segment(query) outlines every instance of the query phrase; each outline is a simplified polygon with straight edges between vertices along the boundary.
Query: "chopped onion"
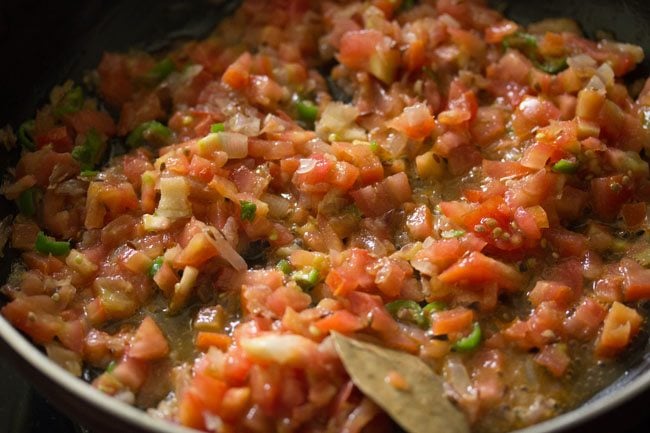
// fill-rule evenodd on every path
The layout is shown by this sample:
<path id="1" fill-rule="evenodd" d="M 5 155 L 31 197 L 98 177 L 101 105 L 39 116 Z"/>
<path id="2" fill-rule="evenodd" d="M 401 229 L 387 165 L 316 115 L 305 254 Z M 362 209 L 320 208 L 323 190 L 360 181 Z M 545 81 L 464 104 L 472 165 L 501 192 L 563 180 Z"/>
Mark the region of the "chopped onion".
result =
<path id="1" fill-rule="evenodd" d="M 208 226 L 208 231 L 212 236 L 208 237 L 213 243 L 219 252 L 220 255 L 238 271 L 243 271 L 247 269 L 247 265 L 245 261 L 227 241 L 219 230 L 212 226 Z"/>
<path id="2" fill-rule="evenodd" d="M 66 264 L 71 268 L 79 272 L 82 276 L 87 277 L 93 274 L 98 268 L 98 266 L 87 258 L 84 254 L 75 249 L 71 249 L 66 259 Z"/>
<path id="3" fill-rule="evenodd" d="M 227 154 L 230 159 L 238 159 L 248 157 L 248 139 L 246 135 L 234 132 L 222 132 L 218 133 L 222 150 Z"/>
<path id="4" fill-rule="evenodd" d="M 191 292 L 195 285 L 200 271 L 196 268 L 191 266 L 185 266 L 180 281 L 175 285 L 174 290 L 170 304 L 170 309 L 173 311 L 177 311 L 185 305 Z"/>
<path id="5" fill-rule="evenodd" d="M 253 136 L 258 136 L 260 133 L 260 119 L 250 116 L 246 116 L 240 113 L 237 113 L 225 122 L 225 126 L 228 131 L 237 132 L 245 135 L 250 137 Z"/>
<path id="6" fill-rule="evenodd" d="M 160 186 L 161 196 L 156 213 L 157 215 L 173 219 L 188 217 L 192 215 L 191 205 L 189 201 L 189 186 L 184 176 L 175 176 L 160 179 Z"/>
<path id="7" fill-rule="evenodd" d="M 297 174 L 304 174 L 309 172 L 315 168 L 317 160 L 310 158 L 304 158 L 300 160 L 299 168 L 296 171 Z"/>
<path id="8" fill-rule="evenodd" d="M 331 102 L 325 108 L 320 119 L 316 125 L 316 132 L 319 137 L 324 140 L 335 141 L 343 140 L 344 141 L 351 141 L 356 139 L 363 140 L 367 140 L 367 135 L 364 129 L 358 126 L 355 121 L 359 114 L 357 107 L 339 102 Z"/>
<path id="9" fill-rule="evenodd" d="M 606 87 L 611 87 L 614 83 L 615 78 L 615 74 L 611 66 L 607 63 L 602 63 L 596 71 L 596 75 L 603 81 Z"/>
<path id="10" fill-rule="evenodd" d="M 277 195 L 273 194 L 266 193 L 261 196 L 261 200 L 268 204 L 269 212 L 270 216 L 274 218 L 282 218 L 288 214 L 290 208 L 290 204 L 289 200 L 287 200 Z"/>
<path id="11" fill-rule="evenodd" d="M 245 338 L 240 340 L 240 344 L 248 356 L 254 359 L 259 360 L 275 362 L 282 365 L 293 365 L 310 361 L 311 355 L 316 354 L 318 347 L 314 341 L 299 335 L 285 334 L 287 335 L 267 334 L 251 338 Z"/>
<path id="12" fill-rule="evenodd" d="M 456 400 L 462 403 L 463 401 L 468 402 L 474 401 L 478 398 L 476 389 L 473 386 L 467 370 L 460 357 L 451 354 L 447 359 L 443 368 L 443 372 L 446 383 L 445 383 L 448 393 Z"/>
<path id="13" fill-rule="evenodd" d="M 170 227 L 171 223 L 170 219 L 166 217 L 158 215 L 144 214 L 142 218 L 143 218 L 143 226 L 146 231 L 162 231 L 167 229 Z"/>
<path id="14" fill-rule="evenodd" d="M 273 133 L 280 133 L 286 131 L 288 128 L 287 122 L 286 122 L 277 116 L 272 114 L 268 114 L 265 118 L 263 122 L 263 127 L 261 132 L 266 134 Z"/>
<path id="15" fill-rule="evenodd" d="M 80 377 L 82 372 L 82 361 L 81 356 L 73 351 L 68 349 L 57 343 L 50 343 L 45 346 L 46 352 L 49 358 L 57 364 L 75 376 Z"/>
<path id="16" fill-rule="evenodd" d="M 214 133 L 211 133 L 196 142 L 201 156 L 209 156 L 219 151 L 225 152 L 230 159 L 238 159 L 248 157 L 248 138 L 246 135 L 235 132 L 218 132 Z"/>
<path id="17" fill-rule="evenodd" d="M 361 433 L 367 425 L 380 413 L 379 407 L 367 398 L 363 398 L 360 404 L 349 414 L 342 427 L 340 432 L 349 433 Z"/>

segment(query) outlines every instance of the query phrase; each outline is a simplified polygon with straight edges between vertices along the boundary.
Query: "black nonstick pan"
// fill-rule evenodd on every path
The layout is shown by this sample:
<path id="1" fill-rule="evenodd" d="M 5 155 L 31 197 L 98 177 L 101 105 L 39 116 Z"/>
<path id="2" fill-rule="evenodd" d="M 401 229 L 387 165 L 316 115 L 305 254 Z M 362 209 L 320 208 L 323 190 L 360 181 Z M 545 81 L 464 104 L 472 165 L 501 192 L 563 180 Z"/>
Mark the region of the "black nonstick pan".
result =
<path id="1" fill-rule="evenodd" d="M 0 126 L 9 123 L 15 125 L 33 115 L 34 109 L 44 101 L 50 88 L 68 78 L 81 79 L 83 73 L 96 65 L 103 51 L 123 51 L 135 46 L 153 51 L 163 49 L 175 39 L 200 37 L 208 33 L 219 19 L 228 15 L 236 6 L 237 2 L 213 0 L 182 1 L 175 0 L 67 0 L 54 2 L 43 0 L 0 0 Z M 178 433 L 191 431 L 150 417 L 141 411 L 109 397 L 70 375 L 52 362 L 7 322 L 0 317 L 0 347 L 2 355 L 14 363 L 20 370 L 54 405 L 95 432 L 157 432 Z M 650 400 L 650 345 L 647 333 L 643 335 L 644 342 L 628 360 L 628 370 L 617 381 L 576 410 L 519 432 L 523 433 L 619 431 L 647 414 L 647 407 Z M 549 17 L 571 17 L 578 21 L 587 35 L 594 38 L 600 30 L 613 34 L 617 40 L 640 45 L 650 54 L 650 0 L 566 0 L 522 1 L 512 0 L 508 2 L 492 2 L 493 6 L 504 9 L 506 15 L 515 21 L 526 23 Z M 4 257 L 0 259 L 0 279 L 5 280 L 14 257 L 6 250 Z M 0 164 L 2 172 L 17 162 L 18 154 L 3 153 Z M 646 59 L 631 78 L 647 76 L 650 71 L 650 60 Z M 12 204 L 0 198 L 0 218 L 14 211 Z"/>

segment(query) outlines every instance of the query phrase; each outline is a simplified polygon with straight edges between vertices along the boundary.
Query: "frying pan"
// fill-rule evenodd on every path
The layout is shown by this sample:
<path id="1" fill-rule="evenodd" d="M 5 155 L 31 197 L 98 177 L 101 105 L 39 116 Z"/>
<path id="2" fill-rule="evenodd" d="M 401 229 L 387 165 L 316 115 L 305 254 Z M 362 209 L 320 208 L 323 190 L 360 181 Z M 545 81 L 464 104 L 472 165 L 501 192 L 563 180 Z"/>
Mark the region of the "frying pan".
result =
<path id="1" fill-rule="evenodd" d="M 0 65 L 0 126 L 9 123 L 15 125 L 32 116 L 36 107 L 44 103 L 50 88 L 68 78 L 80 80 L 84 73 L 98 64 L 102 52 L 107 50 L 122 51 L 135 47 L 155 51 L 163 49 L 174 39 L 195 38 L 206 35 L 220 18 L 227 16 L 236 6 L 237 1 L 201 0 L 191 1 L 169 0 L 64 0 L 53 2 L 42 0 L 3 0 L 0 4 L 0 51 L 3 60 Z M 105 395 L 58 367 L 7 322 L 0 317 L 0 352 L 18 368 L 57 408 L 97 432 L 137 432 L 182 433 L 191 431 L 150 417 L 138 410 Z M 538 425 L 521 430 L 517 433 L 583 432 L 619 431 L 647 415 L 647 404 L 650 400 L 650 343 L 645 331 L 639 339 L 636 349 L 624 359 L 627 371 L 615 382 L 575 410 Z M 650 54 L 650 4 L 647 0 L 591 1 L 572 0 L 512 1 L 506 3 L 494 1 L 493 6 L 505 9 L 505 15 L 518 22 L 526 23 L 548 17 L 566 16 L 576 19 L 588 36 L 594 37 L 597 31 L 608 31 L 621 41 L 639 44 Z M 0 261 L 0 272 L 4 281 L 15 258 L 9 250 Z M 0 163 L 1 172 L 16 163 L 19 153 L 3 153 Z M 631 78 L 647 76 L 650 69 L 650 60 L 645 60 Z M 0 198 L 0 218 L 14 211 L 12 204 Z"/>

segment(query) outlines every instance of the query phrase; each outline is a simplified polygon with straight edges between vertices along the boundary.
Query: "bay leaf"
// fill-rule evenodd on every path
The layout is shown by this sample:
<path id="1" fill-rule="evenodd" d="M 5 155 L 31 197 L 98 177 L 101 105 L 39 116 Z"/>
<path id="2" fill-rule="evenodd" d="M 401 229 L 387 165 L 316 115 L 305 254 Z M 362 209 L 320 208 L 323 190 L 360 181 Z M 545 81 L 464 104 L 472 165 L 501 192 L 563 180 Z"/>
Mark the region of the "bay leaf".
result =
<path id="1" fill-rule="evenodd" d="M 332 334 L 336 350 L 353 383 L 368 397 L 384 410 L 397 423 L 409 433 L 468 433 L 470 429 L 464 414 L 452 404 L 444 394 L 443 379 L 429 368 L 419 357 L 406 353 L 384 348 L 373 344 L 353 339 L 334 332 Z M 404 379 L 404 386 L 397 386 L 388 378 L 397 376 Z"/>

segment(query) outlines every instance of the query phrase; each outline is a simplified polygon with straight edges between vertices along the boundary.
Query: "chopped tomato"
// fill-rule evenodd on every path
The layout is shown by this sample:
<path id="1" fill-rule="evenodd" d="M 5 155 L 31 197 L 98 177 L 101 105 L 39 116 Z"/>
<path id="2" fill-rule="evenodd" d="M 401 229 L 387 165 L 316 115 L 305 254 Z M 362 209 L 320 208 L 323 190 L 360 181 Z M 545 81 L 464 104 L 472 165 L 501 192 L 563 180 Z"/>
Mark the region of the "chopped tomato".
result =
<path id="1" fill-rule="evenodd" d="M 626 306 L 618 302 L 614 302 L 610 308 L 604 320 L 604 324 L 600 335 L 596 343 L 595 351 L 598 356 L 605 357 L 611 357 L 629 345 L 631 341 L 638 332 L 643 320 L 640 314 L 634 309 Z"/>
<path id="2" fill-rule="evenodd" d="M 138 328 L 128 349 L 128 356 L 141 360 L 146 360 L 150 361 L 164 358 L 169 352 L 169 345 L 161 330 L 156 323 L 150 316 L 146 316 Z"/>

